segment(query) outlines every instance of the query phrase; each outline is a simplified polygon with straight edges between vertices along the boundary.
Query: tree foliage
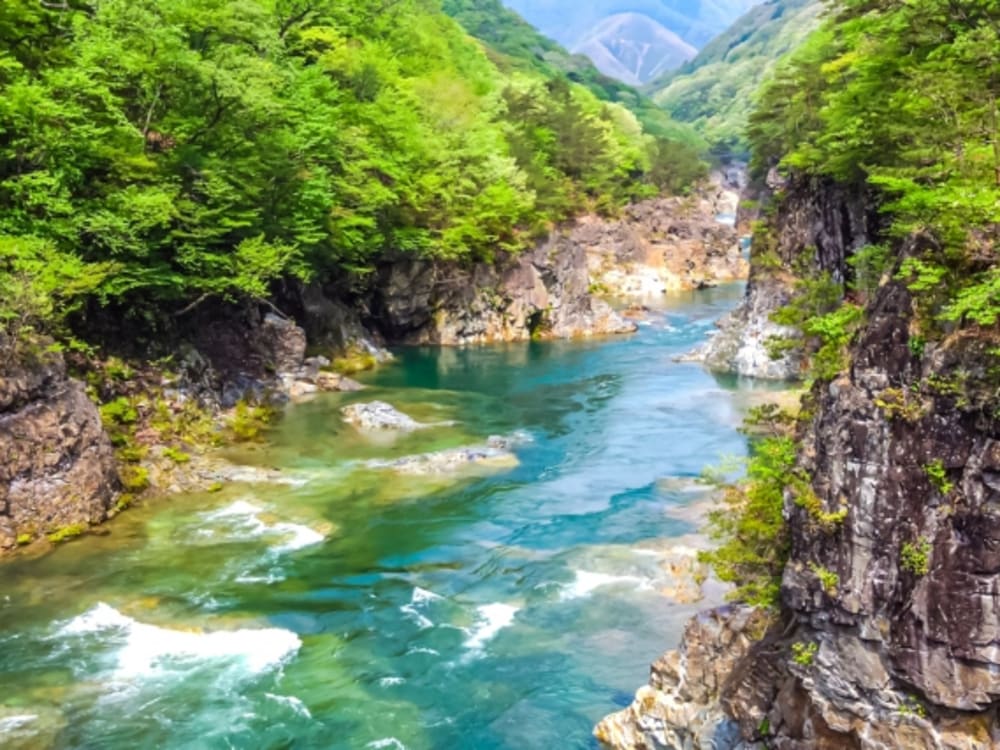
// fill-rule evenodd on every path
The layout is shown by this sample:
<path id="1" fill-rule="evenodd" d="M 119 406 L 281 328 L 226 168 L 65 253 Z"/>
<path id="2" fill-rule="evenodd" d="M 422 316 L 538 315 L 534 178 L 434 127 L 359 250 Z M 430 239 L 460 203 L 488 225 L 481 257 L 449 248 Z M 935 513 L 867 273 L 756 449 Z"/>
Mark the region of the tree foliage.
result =
<path id="1" fill-rule="evenodd" d="M 826 24 L 782 65 L 771 82 L 763 88 L 749 129 L 758 170 L 774 165 L 857 184 L 868 182 L 884 195 L 883 210 L 892 216 L 890 239 L 922 234 L 933 238 L 935 251 L 919 259 L 920 274 L 909 275 L 918 265 L 904 264 L 904 277 L 918 289 L 937 296 L 930 306 L 942 311 L 944 320 L 992 326 L 1000 316 L 995 252 L 1000 220 L 1000 6 L 993 0 L 930 0 L 918 3 L 889 3 L 872 0 L 847 0 L 832 8 Z M 933 276 L 941 284 L 929 286 L 924 282 Z"/>
<path id="2" fill-rule="evenodd" d="M 53 265 L 90 280 L 62 290 L 128 309 L 176 315 L 204 298 L 265 297 L 275 279 L 357 273 L 398 252 L 448 258 L 481 258 L 526 247 L 542 229 L 583 209 L 607 209 L 687 180 L 669 169 L 672 151 L 647 133 L 630 112 L 561 77 L 532 71 L 503 71 L 431 0 L 110 0 L 57 3 L 11 0 L 0 6 L 0 268 L 7 286 L 12 274 L 26 275 L 39 246 L 54 258 Z M 42 278 L 32 287 L 45 297 L 48 283 Z M 20 315 L 5 304 L 4 317 Z"/>

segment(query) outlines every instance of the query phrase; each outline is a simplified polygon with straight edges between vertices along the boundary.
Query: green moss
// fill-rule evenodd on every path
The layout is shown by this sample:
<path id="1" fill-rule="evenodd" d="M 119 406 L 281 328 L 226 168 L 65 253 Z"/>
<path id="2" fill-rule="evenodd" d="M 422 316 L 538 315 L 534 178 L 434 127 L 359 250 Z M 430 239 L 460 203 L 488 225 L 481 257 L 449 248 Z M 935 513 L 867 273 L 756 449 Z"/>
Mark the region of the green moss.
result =
<path id="1" fill-rule="evenodd" d="M 350 375 L 374 369 L 378 364 L 378 360 L 375 356 L 368 352 L 360 351 L 352 351 L 341 357 L 335 358 L 330 366 L 333 371 L 343 375 Z"/>
<path id="2" fill-rule="evenodd" d="M 902 716 L 912 716 L 922 718 L 926 718 L 927 714 L 926 708 L 919 700 L 912 696 L 907 696 L 898 709 L 898 713 Z"/>
<path id="3" fill-rule="evenodd" d="M 223 482 L 214 482 L 206 488 L 206 491 L 210 493 L 216 493 L 221 492 L 224 488 Z"/>
<path id="4" fill-rule="evenodd" d="M 87 526 L 83 524 L 72 524 L 57 529 L 47 535 L 48 540 L 54 544 L 61 543 L 80 536 L 87 531 Z"/>
<path id="5" fill-rule="evenodd" d="M 816 575 L 826 593 L 831 596 L 836 596 L 839 585 L 839 576 L 838 574 L 815 563 L 811 563 L 809 567 L 812 572 Z"/>
<path id="6" fill-rule="evenodd" d="M 17 546 L 24 546 L 31 543 L 33 540 L 33 535 L 29 533 L 22 533 L 17 536 L 16 541 Z"/>
<path id="7" fill-rule="evenodd" d="M 848 512 L 847 507 L 842 507 L 838 510 L 831 512 L 826 510 L 821 499 L 815 492 L 805 477 L 795 476 L 790 484 L 795 494 L 794 504 L 808 512 L 810 518 L 819 529 L 826 533 L 834 533 L 843 523 L 846 519 Z"/>
<path id="8" fill-rule="evenodd" d="M 246 401 L 240 401 L 236 406 L 229 420 L 229 430 L 234 441 L 239 442 L 247 442 L 259 440 L 263 431 L 275 417 L 276 412 L 272 407 L 261 405 L 253 405 Z"/>
<path id="9" fill-rule="evenodd" d="M 101 406 L 100 411 L 103 422 L 107 426 L 133 425 L 138 421 L 139 415 L 135 403 L 130 399 L 123 397 L 119 397 Z"/>
<path id="10" fill-rule="evenodd" d="M 875 405 L 881 409 L 888 419 L 901 419 L 908 422 L 916 422 L 924 416 L 926 410 L 926 406 L 918 395 L 905 388 L 886 388 L 874 400 Z"/>
<path id="11" fill-rule="evenodd" d="M 120 512 L 125 510 L 131 506 L 136 499 L 134 494 L 126 492 L 121 494 L 118 499 L 115 506 L 116 511 Z"/>
<path id="12" fill-rule="evenodd" d="M 191 456 L 187 453 L 172 447 L 167 447 L 163 449 L 163 456 L 177 464 L 184 464 L 190 462 Z"/>
<path id="13" fill-rule="evenodd" d="M 144 467 L 132 464 L 123 466 L 119 468 L 119 477 L 123 486 L 127 492 L 137 494 L 141 493 L 148 488 L 150 483 L 148 470 Z"/>
<path id="14" fill-rule="evenodd" d="M 935 460 L 924 466 L 924 470 L 932 485 L 939 491 L 941 495 L 948 495 L 954 487 L 954 484 L 948 479 L 947 470 L 940 459 Z"/>

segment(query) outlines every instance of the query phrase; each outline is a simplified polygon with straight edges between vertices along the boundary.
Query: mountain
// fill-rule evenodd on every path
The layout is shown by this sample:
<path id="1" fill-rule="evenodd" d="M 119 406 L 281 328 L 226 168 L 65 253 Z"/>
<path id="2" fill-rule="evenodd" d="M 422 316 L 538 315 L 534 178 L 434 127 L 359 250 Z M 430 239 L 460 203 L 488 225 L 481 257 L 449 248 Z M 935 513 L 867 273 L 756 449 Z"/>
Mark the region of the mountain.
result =
<path id="1" fill-rule="evenodd" d="M 654 78 L 692 58 L 698 51 L 676 34 L 647 16 L 634 13 L 622 13 L 606 18 L 593 30 L 591 35 L 574 48 L 574 52 L 583 54 L 590 58 L 601 72 L 632 85 L 639 85 Z"/>
<path id="2" fill-rule="evenodd" d="M 602 101 L 623 105 L 634 113 L 648 133 L 692 146 L 702 151 L 707 150 L 707 144 L 691 126 L 672 120 L 661 107 L 617 76 L 604 74 L 585 54 L 573 54 L 559 43 L 544 35 L 514 11 L 504 6 L 501 0 L 443 0 L 443 9 L 473 36 L 482 42 L 495 65 L 505 72 L 541 75 L 547 78 L 562 77 L 586 87 Z"/>
<path id="3" fill-rule="evenodd" d="M 648 82 L 665 71 L 675 68 L 729 27 L 733 21 L 755 4 L 757 0 L 612 0 L 601 0 L 583 5 L 567 0 L 505 0 L 506 4 L 545 34 L 575 52 L 587 54 L 604 73 L 633 84 Z"/>
<path id="4" fill-rule="evenodd" d="M 823 7 L 820 0 L 770 0 L 746 13 L 726 31 L 706 46 L 694 59 L 649 85 L 647 89 L 655 102 L 665 108 L 675 119 L 693 124 L 711 142 L 731 151 L 745 151 L 746 143 L 744 133 L 756 90 L 780 58 L 798 46 L 817 25 Z"/>

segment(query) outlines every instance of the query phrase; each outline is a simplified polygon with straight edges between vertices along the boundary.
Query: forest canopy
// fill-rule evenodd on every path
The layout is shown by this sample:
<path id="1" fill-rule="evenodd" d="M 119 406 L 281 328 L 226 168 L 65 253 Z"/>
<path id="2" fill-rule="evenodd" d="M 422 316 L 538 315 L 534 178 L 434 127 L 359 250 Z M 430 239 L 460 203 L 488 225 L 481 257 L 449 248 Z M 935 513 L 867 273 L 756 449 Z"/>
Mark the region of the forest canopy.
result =
<path id="1" fill-rule="evenodd" d="M 7 335 L 56 319 L 86 299 L 130 311 L 181 310 L 203 298 L 264 297 L 273 280 L 362 273 L 382 256 L 401 253 L 447 258 L 487 259 L 497 252 L 522 250 L 553 224 L 584 210 L 610 210 L 632 199 L 681 188 L 700 172 L 689 147 L 649 135 L 631 112 L 564 78 L 529 70 L 501 71 L 483 49 L 430 0 L 72 0 L 64 4 L 9 0 L 0 5 L 0 314 Z"/>

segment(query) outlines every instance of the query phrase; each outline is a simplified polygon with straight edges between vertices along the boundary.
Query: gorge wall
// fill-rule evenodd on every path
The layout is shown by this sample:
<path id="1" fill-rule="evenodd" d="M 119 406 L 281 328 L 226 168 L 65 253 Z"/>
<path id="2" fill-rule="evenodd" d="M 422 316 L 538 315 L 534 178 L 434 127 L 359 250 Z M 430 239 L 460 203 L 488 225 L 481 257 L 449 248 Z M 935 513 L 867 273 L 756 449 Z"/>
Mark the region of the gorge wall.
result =
<path id="1" fill-rule="evenodd" d="M 996 345 L 989 334 L 956 330 L 939 341 L 926 343 L 915 334 L 918 299 L 889 272 L 867 305 L 865 323 L 851 346 L 849 368 L 832 381 L 818 381 L 806 399 L 797 430 L 798 469 L 809 478 L 814 502 L 802 502 L 786 489 L 784 506 L 792 547 L 781 585 L 781 608 L 770 627 L 748 628 L 749 614 L 742 608 L 727 608 L 705 615 L 689 627 L 679 652 L 656 662 L 652 679 L 628 709 L 603 720 L 596 734 L 613 748 L 740 748 L 888 750 L 898 748 L 973 750 L 1000 746 L 1000 427 L 995 406 L 1000 380 L 991 351 Z M 877 234 L 877 222 L 862 195 L 842 187 L 815 182 L 792 182 L 773 220 L 775 251 L 786 262 L 804 253 L 812 268 L 843 276 L 846 256 Z M 781 304 L 773 289 L 786 290 L 781 272 L 756 268 L 743 311 L 726 322 L 735 339 L 750 347 L 763 326 L 753 312 Z M 933 244 L 928 237 L 914 236 L 896 245 L 896 265 Z"/>

